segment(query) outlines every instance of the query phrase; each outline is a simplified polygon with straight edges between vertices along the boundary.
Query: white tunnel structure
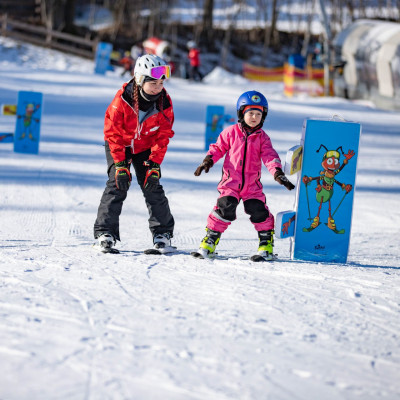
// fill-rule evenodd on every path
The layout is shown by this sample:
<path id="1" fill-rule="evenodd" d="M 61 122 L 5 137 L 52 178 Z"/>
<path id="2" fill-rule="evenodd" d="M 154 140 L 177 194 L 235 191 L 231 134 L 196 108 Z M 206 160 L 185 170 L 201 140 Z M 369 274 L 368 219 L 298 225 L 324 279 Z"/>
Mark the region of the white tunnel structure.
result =
<path id="1" fill-rule="evenodd" d="M 400 24 L 382 21 L 366 20 L 357 20 L 336 36 L 334 44 L 336 64 L 344 63 L 343 68 L 336 69 L 334 81 L 334 87 L 336 95 L 353 99 L 370 99 L 379 107 L 386 109 L 400 110 Z"/>

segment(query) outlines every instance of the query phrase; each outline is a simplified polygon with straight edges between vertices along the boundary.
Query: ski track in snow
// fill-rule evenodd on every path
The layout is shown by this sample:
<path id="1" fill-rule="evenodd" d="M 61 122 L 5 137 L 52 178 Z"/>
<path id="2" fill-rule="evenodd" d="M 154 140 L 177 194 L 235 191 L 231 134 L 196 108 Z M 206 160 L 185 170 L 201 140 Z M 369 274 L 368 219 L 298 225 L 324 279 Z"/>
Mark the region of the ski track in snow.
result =
<path id="1" fill-rule="evenodd" d="M 364 120 L 349 260 L 347 264 L 313 263 L 289 260 L 289 242 L 276 239 L 276 250 L 281 260 L 268 263 L 253 263 L 246 259 L 257 248 L 257 237 L 240 204 L 237 219 L 224 234 L 218 247 L 221 259 L 196 261 L 189 255 L 201 242 L 207 215 L 216 201 L 220 165 L 198 179 L 192 173 L 205 154 L 203 147 L 204 111 L 207 104 L 222 103 L 231 114 L 235 98 L 249 87 L 190 84 L 176 79 L 168 83 L 176 111 L 176 132 L 163 166 L 163 183 L 177 224 L 173 242 L 179 249 L 176 255 L 146 256 L 141 252 L 152 243 L 142 196 L 134 183 L 124 204 L 119 255 L 101 254 L 91 249 L 93 224 L 106 177 L 101 133 L 105 108 L 121 84 L 118 73 L 96 78 L 97 86 L 92 85 L 92 64 L 80 61 L 80 73 L 35 70 L 31 82 L 26 67 L 2 65 L 0 56 L 0 83 L 2 102 L 12 102 L 22 81 L 24 90 L 42 90 L 45 96 L 40 156 L 16 155 L 9 144 L 1 144 L 0 271 L 0 399 L 58 399 L 221 400 L 398 399 L 400 395 L 400 287 L 398 254 L 400 171 L 398 156 L 400 148 L 400 116 L 337 99 L 285 99 L 276 86 L 263 85 L 271 106 L 266 125 L 283 159 L 285 150 L 298 143 L 303 118 L 341 111 L 350 119 Z M 276 185 L 264 170 L 265 191 L 273 214 L 292 207 L 293 195 Z M 384 149 L 388 149 L 379 165 L 370 165 Z M 0 121 L 2 130 L 13 125 L 3 117 Z M 197 107 L 188 107 L 188 91 L 192 92 L 191 100 Z M 394 210 L 386 215 L 379 210 Z"/>

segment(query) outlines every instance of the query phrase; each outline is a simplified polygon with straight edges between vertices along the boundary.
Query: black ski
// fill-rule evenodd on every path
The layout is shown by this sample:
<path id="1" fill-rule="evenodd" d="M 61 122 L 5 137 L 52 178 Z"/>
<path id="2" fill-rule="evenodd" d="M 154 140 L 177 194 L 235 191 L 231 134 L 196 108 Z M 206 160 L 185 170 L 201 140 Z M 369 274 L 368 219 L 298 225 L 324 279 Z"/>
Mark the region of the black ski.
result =
<path id="1" fill-rule="evenodd" d="M 192 252 L 190 253 L 192 257 L 200 259 L 204 259 L 204 256 L 201 254 L 197 252 Z"/>
<path id="2" fill-rule="evenodd" d="M 214 253 L 210 256 L 203 256 L 201 253 L 197 252 L 191 252 L 190 255 L 195 258 L 199 259 L 218 260 L 226 260 L 230 259 L 226 256 L 219 255 L 218 253 Z"/>
<path id="3" fill-rule="evenodd" d="M 158 249 L 152 248 L 144 250 L 143 253 L 147 255 L 157 255 L 170 254 L 176 252 L 177 248 L 178 247 L 173 246 L 169 246 L 167 247 L 162 249 Z"/>
<path id="4" fill-rule="evenodd" d="M 144 250 L 144 254 L 149 255 L 159 255 L 163 254 L 157 249 L 152 248 Z"/>
<path id="5" fill-rule="evenodd" d="M 99 245 L 96 244 L 92 246 L 96 251 L 106 254 L 118 254 L 121 252 L 117 249 L 112 247 L 108 248 L 104 248 L 99 246 Z"/>
<path id="6" fill-rule="evenodd" d="M 251 261 L 256 262 L 268 262 L 272 261 L 277 260 L 277 256 L 276 254 L 265 257 L 259 254 L 256 254 L 250 257 L 250 259 Z"/>

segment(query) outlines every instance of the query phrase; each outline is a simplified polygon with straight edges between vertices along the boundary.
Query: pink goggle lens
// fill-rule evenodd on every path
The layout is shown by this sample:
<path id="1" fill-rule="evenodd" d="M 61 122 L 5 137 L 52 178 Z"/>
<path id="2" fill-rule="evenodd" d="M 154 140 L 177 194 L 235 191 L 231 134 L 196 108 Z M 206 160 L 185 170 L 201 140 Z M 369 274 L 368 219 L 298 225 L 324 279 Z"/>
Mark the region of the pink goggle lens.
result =
<path id="1" fill-rule="evenodd" d="M 170 78 L 170 66 L 168 65 L 162 65 L 164 66 L 159 66 L 151 68 L 150 74 L 151 72 L 151 77 L 155 79 L 159 79 L 163 78 L 166 79 Z"/>

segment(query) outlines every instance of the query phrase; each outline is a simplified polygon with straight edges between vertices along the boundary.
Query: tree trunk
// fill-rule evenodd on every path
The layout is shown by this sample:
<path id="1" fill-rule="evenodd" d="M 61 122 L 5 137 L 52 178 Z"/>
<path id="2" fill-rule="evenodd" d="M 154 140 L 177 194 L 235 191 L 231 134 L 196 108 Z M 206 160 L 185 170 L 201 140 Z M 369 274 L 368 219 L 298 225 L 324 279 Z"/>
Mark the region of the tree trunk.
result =
<path id="1" fill-rule="evenodd" d="M 203 12 L 203 16 L 201 32 L 201 36 L 205 41 L 208 44 L 212 43 L 212 39 L 213 35 L 212 31 L 213 29 L 213 16 L 214 0 L 206 0 L 204 1 Z"/>
<path id="2" fill-rule="evenodd" d="M 278 0 L 273 0 L 272 6 L 272 10 L 271 27 L 269 34 L 269 43 L 271 43 L 276 37 L 275 33 L 276 29 L 276 26 L 278 18 Z M 274 43 L 275 46 L 278 43 Z"/>
<path id="3" fill-rule="evenodd" d="M 227 63 L 230 43 L 231 41 L 232 33 L 236 24 L 236 21 L 241 11 L 242 4 L 241 1 L 235 1 L 236 5 L 238 6 L 235 13 L 231 18 L 229 22 L 229 26 L 225 32 L 225 34 L 221 51 L 221 56 L 220 65 L 224 68 L 228 70 L 229 70 Z"/>
<path id="4" fill-rule="evenodd" d="M 262 0 L 258 0 L 257 5 L 260 10 L 262 10 L 261 14 L 263 18 L 262 22 L 264 26 L 263 45 L 262 49 L 261 58 L 262 65 L 267 66 L 268 64 L 267 60 L 268 52 L 270 44 L 270 27 L 268 23 L 268 1 Z"/>
<path id="5" fill-rule="evenodd" d="M 64 6 L 65 14 L 64 12 L 65 18 L 65 27 L 64 31 L 72 34 L 76 32 L 75 26 L 74 24 L 75 10 L 76 0 L 66 0 L 65 7 Z"/>
<path id="6" fill-rule="evenodd" d="M 203 31 L 208 31 L 213 29 L 213 16 L 214 0 L 206 0 L 204 1 L 203 12 L 203 18 L 202 25 Z"/>

